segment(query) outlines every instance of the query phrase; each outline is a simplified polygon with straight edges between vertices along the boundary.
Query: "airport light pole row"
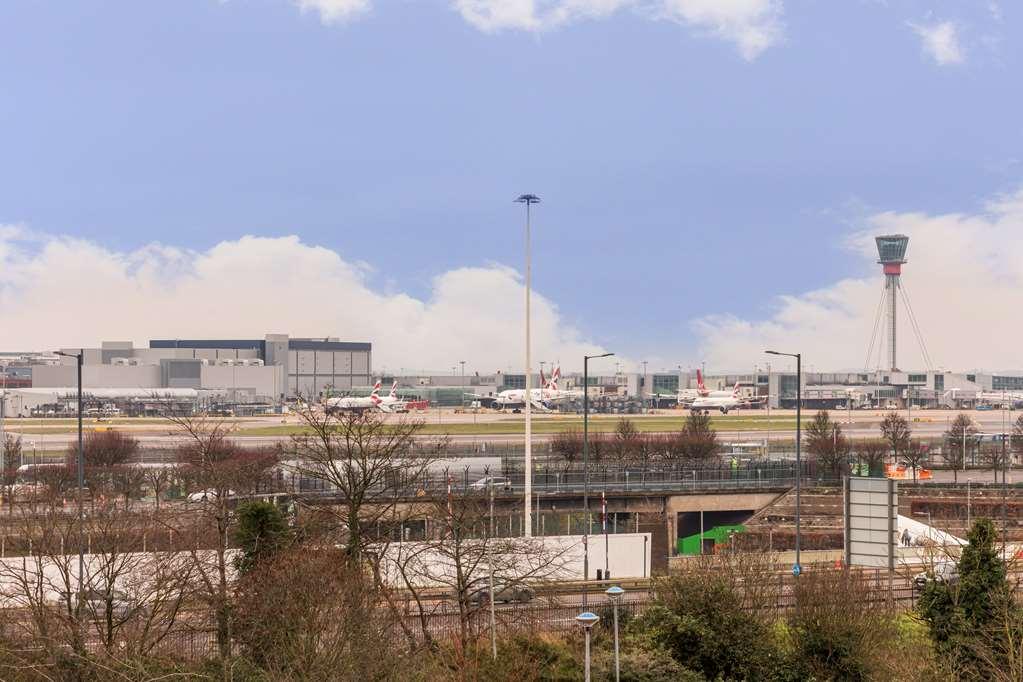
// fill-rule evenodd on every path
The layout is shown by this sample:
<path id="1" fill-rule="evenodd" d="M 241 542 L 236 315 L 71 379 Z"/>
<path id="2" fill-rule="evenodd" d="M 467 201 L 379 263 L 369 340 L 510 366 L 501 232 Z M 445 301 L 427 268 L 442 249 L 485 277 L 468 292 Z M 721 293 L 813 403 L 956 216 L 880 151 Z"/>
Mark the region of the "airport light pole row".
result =
<path id="1" fill-rule="evenodd" d="M 801 389 L 802 385 L 801 376 L 801 353 L 787 353 L 770 350 L 765 350 L 766 354 L 791 357 L 796 359 L 797 391 L 796 414 L 796 442 L 795 446 L 796 458 L 796 496 L 795 519 L 796 530 L 795 535 L 795 562 L 793 568 L 793 573 L 797 578 L 802 570 L 800 560 L 800 542 L 801 538 L 800 525 L 801 469 Z"/>

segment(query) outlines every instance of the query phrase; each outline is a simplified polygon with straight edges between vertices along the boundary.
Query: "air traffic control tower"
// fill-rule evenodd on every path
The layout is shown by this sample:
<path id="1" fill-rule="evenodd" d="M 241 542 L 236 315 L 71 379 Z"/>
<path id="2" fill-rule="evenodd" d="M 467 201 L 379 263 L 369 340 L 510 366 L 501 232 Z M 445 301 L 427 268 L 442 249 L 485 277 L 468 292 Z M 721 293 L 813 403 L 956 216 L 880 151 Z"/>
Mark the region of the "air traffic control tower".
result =
<path id="1" fill-rule="evenodd" d="M 885 288 L 887 308 L 888 347 L 889 369 L 893 371 L 897 369 L 897 300 L 900 288 L 901 266 L 907 262 L 905 258 L 908 242 L 908 235 L 881 235 L 875 238 L 879 257 L 878 263 L 882 265 L 886 279 Z"/>

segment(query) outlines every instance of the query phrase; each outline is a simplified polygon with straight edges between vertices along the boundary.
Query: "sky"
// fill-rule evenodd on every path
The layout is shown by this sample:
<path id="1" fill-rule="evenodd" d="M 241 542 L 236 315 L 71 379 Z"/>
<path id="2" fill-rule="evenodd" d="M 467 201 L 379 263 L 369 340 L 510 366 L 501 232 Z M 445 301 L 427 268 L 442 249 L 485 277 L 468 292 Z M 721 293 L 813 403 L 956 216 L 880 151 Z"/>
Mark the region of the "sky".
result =
<path id="1" fill-rule="evenodd" d="M 1023 248 L 1022 7 L 1005 1 L 621 0 L 182 0 L 159 2 L 47 3 L 7 0 L 0 13 L 0 349 L 27 350 L 175 337 L 330 336 L 374 342 L 376 368 L 448 370 L 465 359 L 468 371 L 521 370 L 523 359 L 524 208 L 512 199 L 527 191 L 543 198 L 533 213 L 534 358 L 576 369 L 586 351 L 614 351 L 626 367 L 744 369 L 765 364 L 764 347 L 800 352 L 818 369 L 856 369 L 882 362 L 868 351 L 882 281 L 870 238 L 884 230 L 911 235 L 904 280 L 930 360 L 904 324 L 899 363 L 906 368 L 1023 369 L 1015 341 L 1023 332 Z"/>

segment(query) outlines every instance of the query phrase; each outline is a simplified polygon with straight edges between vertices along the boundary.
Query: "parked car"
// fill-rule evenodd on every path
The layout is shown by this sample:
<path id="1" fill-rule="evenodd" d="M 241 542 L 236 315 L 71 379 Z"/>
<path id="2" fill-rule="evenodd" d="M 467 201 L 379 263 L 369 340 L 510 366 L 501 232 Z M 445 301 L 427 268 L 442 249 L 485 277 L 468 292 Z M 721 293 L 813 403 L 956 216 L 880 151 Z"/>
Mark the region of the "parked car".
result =
<path id="1" fill-rule="evenodd" d="M 217 500 L 217 490 L 202 490 L 189 494 L 186 499 L 190 502 L 196 502 L 198 503 Z M 230 497 L 235 495 L 234 491 L 228 490 L 226 495 Z"/>
<path id="2" fill-rule="evenodd" d="M 958 567 L 957 563 L 952 561 L 943 561 L 935 564 L 933 568 L 920 573 L 913 577 L 913 582 L 915 587 L 922 590 L 929 582 L 938 582 L 952 584 L 957 583 L 959 578 Z"/>
<path id="3" fill-rule="evenodd" d="M 113 619 L 123 619 L 139 606 L 127 594 L 120 590 L 114 589 L 110 591 L 109 595 L 104 591 L 94 588 L 88 588 L 83 591 L 82 600 L 86 617 L 101 620 L 106 618 L 108 602 Z M 65 591 L 60 594 L 63 602 L 77 603 L 78 596 L 76 592 L 69 594 Z"/>
<path id="4" fill-rule="evenodd" d="M 503 580 L 495 579 L 494 588 L 494 603 L 528 603 L 534 599 L 536 593 L 526 585 L 518 583 L 510 583 Z M 490 589 L 489 578 L 481 578 L 471 582 L 467 590 L 467 602 L 472 605 L 479 606 L 489 605 L 490 595 Z"/>
<path id="5" fill-rule="evenodd" d="M 506 491 L 511 490 L 512 485 L 510 479 L 506 477 L 492 476 L 487 476 L 476 481 L 468 486 L 472 490 L 487 490 L 491 488 L 504 490 Z"/>

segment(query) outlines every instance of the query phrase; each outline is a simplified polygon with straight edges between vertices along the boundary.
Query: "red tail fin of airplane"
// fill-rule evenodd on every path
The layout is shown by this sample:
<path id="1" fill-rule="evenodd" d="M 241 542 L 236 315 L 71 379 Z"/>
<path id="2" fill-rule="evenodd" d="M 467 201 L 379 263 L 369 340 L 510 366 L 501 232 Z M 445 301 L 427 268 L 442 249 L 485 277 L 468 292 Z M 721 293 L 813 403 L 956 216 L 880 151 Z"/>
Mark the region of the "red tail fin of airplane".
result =
<path id="1" fill-rule="evenodd" d="M 698 392 L 702 395 L 707 395 L 707 390 L 704 384 L 701 369 L 696 370 Z"/>
<path id="2" fill-rule="evenodd" d="M 548 382 L 544 375 L 543 369 L 541 367 L 540 372 L 540 386 L 543 390 L 548 388 Z"/>
<path id="3" fill-rule="evenodd" d="M 740 383 L 738 382 L 737 381 L 733 388 L 733 397 L 738 398 L 740 394 Z"/>
<path id="4" fill-rule="evenodd" d="M 397 398 L 396 391 L 398 384 L 397 380 L 395 380 L 392 385 L 389 395 L 392 398 Z"/>
<path id="5" fill-rule="evenodd" d="M 560 379 L 561 373 L 560 365 L 555 367 L 552 376 L 551 383 L 551 387 L 554 391 L 558 389 L 558 383 Z"/>

